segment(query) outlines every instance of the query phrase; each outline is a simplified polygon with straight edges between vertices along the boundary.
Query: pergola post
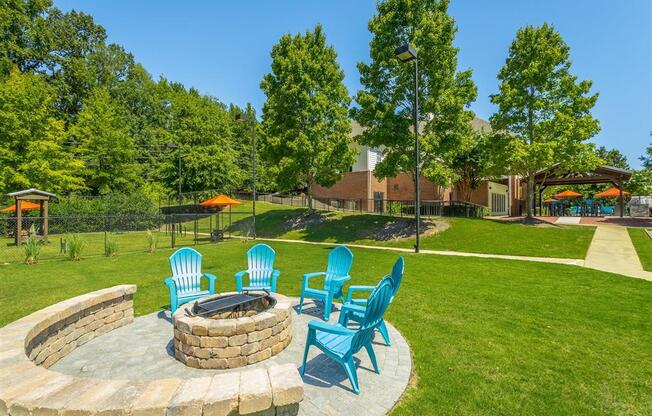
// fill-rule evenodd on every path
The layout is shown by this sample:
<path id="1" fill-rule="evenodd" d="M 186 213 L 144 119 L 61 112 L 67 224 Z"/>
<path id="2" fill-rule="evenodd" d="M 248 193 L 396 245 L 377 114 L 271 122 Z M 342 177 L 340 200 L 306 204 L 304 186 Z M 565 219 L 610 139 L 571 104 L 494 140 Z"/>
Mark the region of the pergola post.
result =
<path id="1" fill-rule="evenodd" d="M 15 201 L 16 213 L 16 223 L 15 242 L 17 246 L 20 246 L 22 242 L 21 240 L 22 236 L 22 200 L 17 198 Z"/>
<path id="2" fill-rule="evenodd" d="M 48 207 L 48 200 L 40 200 L 40 214 L 42 222 L 42 241 L 47 244 L 48 241 L 49 218 Z"/>
<path id="3" fill-rule="evenodd" d="M 620 213 L 620 217 L 623 218 L 624 216 L 624 205 L 623 186 L 623 182 L 621 178 L 618 182 L 619 193 Z"/>

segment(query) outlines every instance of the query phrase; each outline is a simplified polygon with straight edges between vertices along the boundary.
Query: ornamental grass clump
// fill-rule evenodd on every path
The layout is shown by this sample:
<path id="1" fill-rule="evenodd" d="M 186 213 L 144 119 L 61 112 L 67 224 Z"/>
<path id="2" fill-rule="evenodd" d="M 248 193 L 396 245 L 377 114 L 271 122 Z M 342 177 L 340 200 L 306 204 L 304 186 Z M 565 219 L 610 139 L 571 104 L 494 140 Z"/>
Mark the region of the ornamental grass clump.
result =
<path id="1" fill-rule="evenodd" d="M 42 246 L 42 242 L 36 237 L 35 233 L 32 233 L 30 229 L 30 234 L 24 246 L 25 254 L 25 263 L 29 265 L 38 263 Z"/>
<path id="2" fill-rule="evenodd" d="M 67 245 L 68 253 L 70 260 L 75 261 L 80 261 L 81 257 L 83 251 L 86 246 L 86 242 L 79 234 L 73 234 L 68 237 L 67 241 Z"/>
<path id="3" fill-rule="evenodd" d="M 154 233 L 150 230 L 147 230 L 147 234 L 148 250 L 149 253 L 155 253 L 157 248 L 158 242 L 158 235 Z"/>
<path id="4" fill-rule="evenodd" d="M 118 246 L 117 242 L 115 238 L 111 236 L 107 236 L 106 242 L 105 245 L 105 256 L 108 257 L 113 257 L 117 255 L 118 251 Z"/>

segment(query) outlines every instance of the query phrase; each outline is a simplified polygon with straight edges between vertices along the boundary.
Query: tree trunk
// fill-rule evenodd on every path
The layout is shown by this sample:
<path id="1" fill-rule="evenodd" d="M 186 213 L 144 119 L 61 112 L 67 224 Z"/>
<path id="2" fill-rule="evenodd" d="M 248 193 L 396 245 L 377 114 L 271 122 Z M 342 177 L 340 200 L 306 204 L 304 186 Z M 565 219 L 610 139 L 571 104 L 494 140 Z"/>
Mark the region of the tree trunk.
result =
<path id="1" fill-rule="evenodd" d="M 313 203 L 313 186 L 312 182 L 308 182 L 307 187 L 307 192 L 308 210 L 311 214 L 314 210 Z"/>
<path id="2" fill-rule="evenodd" d="M 526 203 L 527 209 L 527 217 L 532 219 L 533 215 L 533 210 L 534 188 L 534 177 L 531 173 L 529 176 L 528 174 L 527 191 L 527 199 Z"/>

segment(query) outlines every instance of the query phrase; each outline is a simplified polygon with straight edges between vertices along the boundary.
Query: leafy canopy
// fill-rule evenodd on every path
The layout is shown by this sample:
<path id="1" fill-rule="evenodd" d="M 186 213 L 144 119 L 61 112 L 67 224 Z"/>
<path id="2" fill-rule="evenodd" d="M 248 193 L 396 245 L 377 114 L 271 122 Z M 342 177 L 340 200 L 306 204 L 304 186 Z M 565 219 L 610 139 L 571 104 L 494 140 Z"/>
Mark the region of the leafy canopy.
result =
<path id="1" fill-rule="evenodd" d="M 597 100 L 599 94 L 590 94 L 592 81 L 579 81 L 571 72 L 570 49 L 561 36 L 551 25 L 545 24 L 539 27 L 529 26 L 519 29 L 510 47 L 507 59 L 497 76 L 500 82 L 499 93 L 491 96 L 491 101 L 499 107 L 491 119 L 492 129 L 496 131 L 494 152 L 495 160 L 509 173 L 521 175 L 528 178 L 528 215 L 532 215 L 533 176 L 536 172 L 559 163 L 559 169 L 567 171 L 582 171 L 591 169 L 600 162 L 594 151 L 593 145 L 585 142 L 600 131 L 599 123 L 590 113 Z"/>
<path id="2" fill-rule="evenodd" d="M 306 188 L 310 197 L 314 185 L 332 186 L 354 162 L 354 156 L 349 135 L 351 129 L 348 117 L 349 95 L 343 81 L 344 75 L 337 62 L 335 50 L 326 44 L 326 39 L 321 26 L 317 25 L 314 30 L 302 34 L 282 36 L 271 52 L 272 61 L 271 72 L 264 76 L 261 87 L 267 97 L 263 110 L 262 128 L 265 142 L 265 156 L 278 168 L 278 185 L 285 189 Z"/>
<path id="3" fill-rule="evenodd" d="M 378 2 L 377 13 L 368 24 L 373 37 L 370 44 L 371 63 L 358 63 L 363 88 L 355 95 L 359 108 L 352 109 L 352 115 L 366 130 L 357 139 L 362 145 L 384 148 L 384 159 L 375 167 L 375 175 L 380 178 L 394 176 L 400 172 L 415 172 L 413 132 L 414 72 L 413 64 L 400 63 L 394 55 L 395 48 L 409 42 L 418 50 L 420 143 L 421 151 L 422 174 L 437 183 L 446 184 L 452 175 L 451 162 L 458 150 L 468 144 L 473 114 L 467 107 L 478 95 L 469 70 L 457 71 L 457 49 L 453 45 L 456 29 L 453 18 L 447 14 L 448 0 L 385 0 Z"/>

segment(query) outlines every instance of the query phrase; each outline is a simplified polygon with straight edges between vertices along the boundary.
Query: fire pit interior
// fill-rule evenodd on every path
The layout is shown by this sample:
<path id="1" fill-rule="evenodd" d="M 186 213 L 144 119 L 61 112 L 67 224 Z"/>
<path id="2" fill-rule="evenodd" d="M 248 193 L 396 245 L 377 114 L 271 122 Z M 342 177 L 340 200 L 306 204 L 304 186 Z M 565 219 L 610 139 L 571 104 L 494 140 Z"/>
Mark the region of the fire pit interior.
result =
<path id="1" fill-rule="evenodd" d="M 175 356 L 178 360 L 191 367 L 219 369 L 240 367 L 261 361 L 279 353 L 289 345 L 292 335 L 291 302 L 281 295 L 264 291 L 239 293 L 227 293 L 209 297 L 185 304 L 174 313 L 174 334 Z"/>

